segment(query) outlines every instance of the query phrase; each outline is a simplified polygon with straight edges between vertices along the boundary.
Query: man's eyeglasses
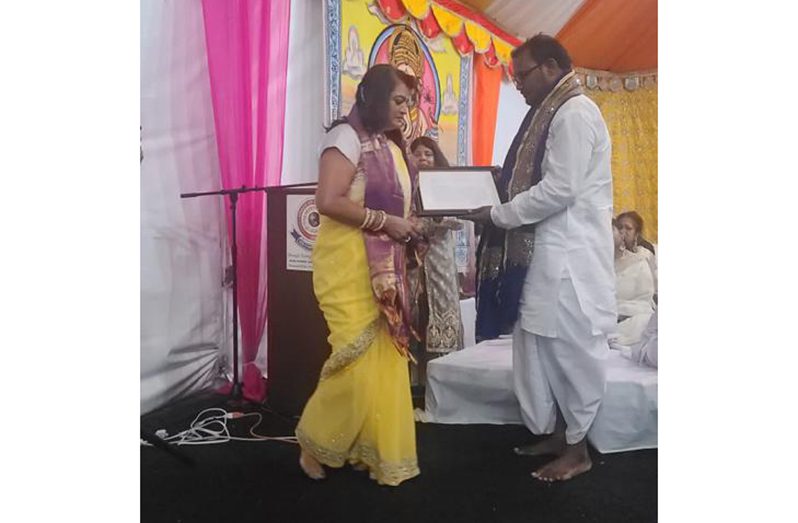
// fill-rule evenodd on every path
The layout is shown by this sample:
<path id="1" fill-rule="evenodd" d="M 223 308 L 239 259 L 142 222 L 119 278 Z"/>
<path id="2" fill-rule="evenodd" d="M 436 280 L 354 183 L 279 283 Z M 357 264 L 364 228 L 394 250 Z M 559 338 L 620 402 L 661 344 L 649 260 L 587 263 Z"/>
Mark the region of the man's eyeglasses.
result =
<path id="1" fill-rule="evenodd" d="M 513 74 L 513 81 L 516 88 L 520 88 L 523 83 L 529 75 L 535 70 L 542 66 L 546 62 L 543 62 L 519 74 Z"/>

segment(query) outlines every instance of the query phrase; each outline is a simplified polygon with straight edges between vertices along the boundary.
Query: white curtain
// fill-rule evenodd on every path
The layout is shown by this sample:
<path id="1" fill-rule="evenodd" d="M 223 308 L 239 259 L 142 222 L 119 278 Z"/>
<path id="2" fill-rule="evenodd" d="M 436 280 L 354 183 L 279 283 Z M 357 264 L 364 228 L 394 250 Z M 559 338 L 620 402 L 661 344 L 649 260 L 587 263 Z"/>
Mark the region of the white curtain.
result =
<path id="1" fill-rule="evenodd" d="M 318 181 L 318 146 L 324 134 L 324 75 L 323 2 L 319 0 L 291 0 L 291 13 L 289 43 L 289 61 L 286 100 L 286 131 L 283 150 L 283 171 L 281 184 L 285 185 Z"/>
<path id="2" fill-rule="evenodd" d="M 219 190 L 220 184 L 200 0 L 182 0 L 178 2 L 143 0 L 141 4 L 141 114 L 143 159 L 141 165 L 141 412 L 146 413 L 180 396 L 208 387 L 217 373 L 219 355 L 227 353 L 224 319 L 224 297 L 221 285 L 225 240 L 220 196 L 181 200 L 179 193 Z"/>

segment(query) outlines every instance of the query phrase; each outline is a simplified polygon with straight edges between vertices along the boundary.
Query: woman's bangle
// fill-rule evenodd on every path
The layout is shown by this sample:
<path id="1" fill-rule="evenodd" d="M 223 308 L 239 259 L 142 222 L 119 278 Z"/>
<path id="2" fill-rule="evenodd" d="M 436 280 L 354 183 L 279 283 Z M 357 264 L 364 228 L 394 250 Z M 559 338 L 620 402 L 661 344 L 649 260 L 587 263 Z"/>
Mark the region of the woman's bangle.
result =
<path id="1" fill-rule="evenodd" d="M 378 210 L 380 220 L 374 230 L 379 231 L 383 229 L 387 221 L 387 214 L 384 210 L 380 210 L 379 212 Z"/>
<path id="2" fill-rule="evenodd" d="M 359 228 L 361 229 L 365 229 L 369 228 L 369 225 L 373 218 L 373 214 L 371 210 L 369 208 L 365 208 L 365 213 L 363 221 L 360 226 Z"/>
<path id="3" fill-rule="evenodd" d="M 383 210 L 373 210 L 365 207 L 365 214 L 364 219 L 360 226 L 361 229 L 375 232 L 381 230 L 386 225 L 388 214 Z"/>
<path id="4" fill-rule="evenodd" d="M 379 220 L 379 215 L 377 211 L 369 209 L 370 215 L 369 223 L 366 226 L 367 230 L 374 231 L 375 227 Z"/>

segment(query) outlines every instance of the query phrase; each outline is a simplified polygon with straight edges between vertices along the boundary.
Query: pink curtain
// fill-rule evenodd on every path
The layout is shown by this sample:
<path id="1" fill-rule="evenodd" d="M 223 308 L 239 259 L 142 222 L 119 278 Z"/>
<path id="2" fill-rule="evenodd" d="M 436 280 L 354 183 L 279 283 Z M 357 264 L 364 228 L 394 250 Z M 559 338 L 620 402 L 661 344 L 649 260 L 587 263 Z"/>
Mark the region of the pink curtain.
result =
<path id="1" fill-rule="evenodd" d="M 270 186 L 279 184 L 282 166 L 290 4 L 289 0 L 203 0 L 202 4 L 218 153 L 223 188 L 228 189 L 249 186 Z M 241 356 L 244 397 L 258 402 L 265 398 L 266 388 L 261 372 L 254 363 L 266 323 L 266 283 L 264 218 L 265 214 L 265 195 L 262 191 L 239 195 L 237 211 L 238 260 L 238 296 L 241 333 Z M 226 197 L 228 230 L 231 234 L 229 201 Z"/>

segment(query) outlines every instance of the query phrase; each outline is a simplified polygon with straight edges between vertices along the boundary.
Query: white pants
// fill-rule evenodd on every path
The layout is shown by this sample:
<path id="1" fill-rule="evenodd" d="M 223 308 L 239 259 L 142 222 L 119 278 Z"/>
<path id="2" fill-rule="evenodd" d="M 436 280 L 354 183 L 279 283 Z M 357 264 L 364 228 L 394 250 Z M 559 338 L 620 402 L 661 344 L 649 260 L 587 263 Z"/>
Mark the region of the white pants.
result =
<path id="1" fill-rule="evenodd" d="M 518 321 L 515 327 L 513 341 L 513 371 L 515 392 L 521 407 L 522 418 L 527 428 L 534 434 L 551 434 L 555 428 L 558 406 L 566 425 L 566 440 L 568 444 L 578 443 L 585 437 L 598 411 L 605 389 L 605 360 L 608 355 L 608 344 L 606 335 L 593 335 L 590 322 L 579 306 L 577 297 L 571 280 L 563 280 L 557 305 L 557 338 L 536 335 L 522 329 Z"/>

